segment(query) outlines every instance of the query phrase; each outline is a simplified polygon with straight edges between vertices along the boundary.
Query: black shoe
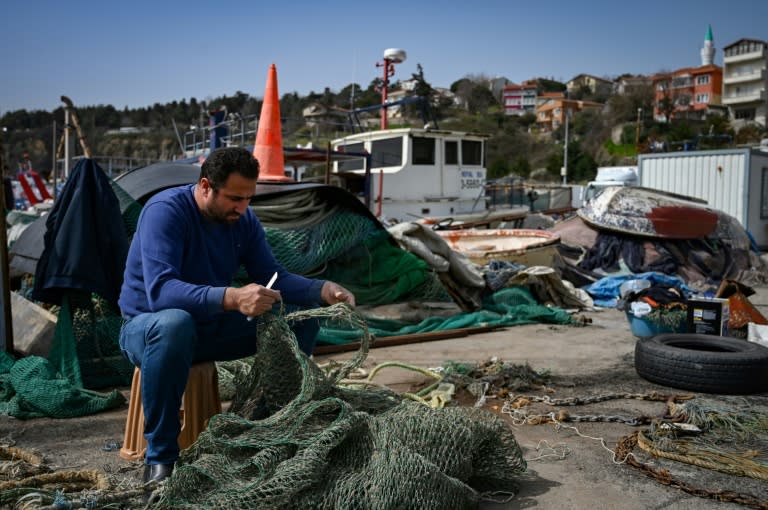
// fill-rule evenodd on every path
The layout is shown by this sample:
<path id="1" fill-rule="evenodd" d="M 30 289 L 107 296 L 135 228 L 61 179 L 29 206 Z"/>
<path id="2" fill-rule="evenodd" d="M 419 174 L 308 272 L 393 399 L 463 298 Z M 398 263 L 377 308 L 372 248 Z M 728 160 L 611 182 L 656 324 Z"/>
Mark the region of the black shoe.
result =
<path id="1" fill-rule="evenodd" d="M 161 482 L 170 476 L 174 468 L 174 464 L 147 464 L 145 468 L 143 476 L 143 484 L 152 481 Z"/>

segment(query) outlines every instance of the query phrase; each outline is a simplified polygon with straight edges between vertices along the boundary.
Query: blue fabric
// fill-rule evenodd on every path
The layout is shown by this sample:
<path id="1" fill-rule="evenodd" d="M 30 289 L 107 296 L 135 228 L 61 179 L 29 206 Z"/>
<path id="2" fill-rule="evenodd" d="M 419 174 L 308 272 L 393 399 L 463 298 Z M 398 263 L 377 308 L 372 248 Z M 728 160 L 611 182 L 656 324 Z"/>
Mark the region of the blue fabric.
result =
<path id="1" fill-rule="evenodd" d="M 620 288 L 621 284 L 629 280 L 647 280 L 651 282 L 651 285 L 664 285 L 681 289 L 687 297 L 693 294 L 692 290 L 687 286 L 681 278 L 675 276 L 671 276 L 656 272 L 645 272 L 647 273 L 629 274 L 605 277 L 583 288 L 593 299 L 595 305 L 608 308 L 616 307 L 620 296 Z"/>
<path id="2" fill-rule="evenodd" d="M 193 195 L 194 185 L 185 185 L 160 192 L 151 198 L 143 208 L 134 237 L 129 250 L 119 302 L 123 315 L 128 318 L 144 313 L 176 308 L 187 311 L 199 322 L 210 321 L 223 312 L 222 303 L 225 288 L 231 285 L 240 265 L 244 266 L 251 280 L 262 285 L 266 284 L 274 272 L 279 272 L 274 288 L 280 291 L 285 302 L 307 305 L 319 304 L 323 281 L 310 279 L 288 272 L 276 260 L 267 242 L 263 227 L 250 209 L 233 225 L 221 224 L 206 219 L 199 211 Z"/>
<path id="3" fill-rule="evenodd" d="M 180 454 L 177 439 L 181 429 L 179 414 L 182 398 L 192 364 L 208 361 L 224 361 L 238 359 L 253 355 L 257 350 L 257 330 L 262 318 L 249 322 L 244 315 L 237 312 L 228 312 L 218 315 L 216 319 L 201 326 L 190 313 L 179 309 L 168 309 L 153 313 L 140 314 L 127 321 L 122 327 L 119 342 L 124 355 L 142 371 L 141 384 L 142 405 L 145 418 L 144 435 L 147 441 L 145 464 L 173 464 Z M 315 319 L 290 324 L 300 348 L 308 355 L 312 354 L 319 325 Z"/>

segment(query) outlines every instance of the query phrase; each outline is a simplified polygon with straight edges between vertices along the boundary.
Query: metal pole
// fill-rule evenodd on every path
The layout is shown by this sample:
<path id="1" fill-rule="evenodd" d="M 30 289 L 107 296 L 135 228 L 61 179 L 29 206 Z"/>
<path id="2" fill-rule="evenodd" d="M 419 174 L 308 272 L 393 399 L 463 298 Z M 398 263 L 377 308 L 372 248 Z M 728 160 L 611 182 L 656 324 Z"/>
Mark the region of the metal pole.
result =
<path id="1" fill-rule="evenodd" d="M 69 109 L 65 108 L 65 112 L 64 147 L 64 177 L 65 181 L 69 176 L 70 156 L 70 141 L 69 137 L 70 131 L 70 116 Z"/>
<path id="2" fill-rule="evenodd" d="M 565 105 L 565 101 L 564 103 L 565 127 L 564 157 L 563 174 L 563 185 L 567 184 L 568 160 L 568 137 L 569 139 L 568 130 L 568 117 L 569 109 Z"/>
<path id="3" fill-rule="evenodd" d="M 388 80 L 390 68 L 390 60 L 384 57 L 384 62 L 383 67 L 384 71 L 383 76 L 382 101 L 382 110 L 380 126 L 382 130 L 388 129 L 387 108 L 386 106 L 388 94 Z"/>
<path id="4" fill-rule="evenodd" d="M 4 339 L 3 346 L 6 352 L 13 353 L 14 349 L 14 344 L 12 322 L 9 270 L 9 256 L 7 238 L 6 209 L 5 198 L 5 181 L 2 132 L 0 130 L 0 274 L 1 278 L 0 285 L 0 302 L 2 314 L 0 317 L 0 336 Z"/>
<path id="5" fill-rule="evenodd" d="M 636 134 L 635 145 L 636 151 L 636 155 L 639 155 L 639 148 L 640 128 L 641 120 L 642 108 L 638 108 L 637 111 Z"/>
<path id="6" fill-rule="evenodd" d="M 53 197 L 55 202 L 57 194 L 57 163 L 56 159 L 57 153 L 56 125 L 56 121 L 54 118 L 53 122 L 52 135 L 52 157 L 53 191 Z"/>

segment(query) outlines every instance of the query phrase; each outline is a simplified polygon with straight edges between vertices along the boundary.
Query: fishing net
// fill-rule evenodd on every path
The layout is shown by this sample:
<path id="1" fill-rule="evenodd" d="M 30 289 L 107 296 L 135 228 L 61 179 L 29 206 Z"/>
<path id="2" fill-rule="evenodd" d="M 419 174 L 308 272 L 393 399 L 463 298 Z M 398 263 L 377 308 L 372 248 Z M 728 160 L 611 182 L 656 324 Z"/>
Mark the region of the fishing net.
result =
<path id="1" fill-rule="evenodd" d="M 453 407 L 437 410 L 403 398 L 382 387 L 343 387 L 338 384 L 365 360 L 371 338 L 366 334 L 356 357 L 326 373 L 300 352 L 286 321 L 320 317 L 348 320 L 364 330 L 365 321 L 343 304 L 327 308 L 295 313 L 266 322 L 259 336 L 260 347 L 249 372 L 234 385 L 237 389 L 230 412 L 214 416 L 195 444 L 183 451 L 176 468 L 162 488 L 157 508 L 275 508 L 426 509 L 469 508 L 496 493 L 514 494 L 517 488 L 516 478 L 527 466 L 510 427 L 500 418 L 483 409 Z M 251 419 L 256 410 L 266 407 L 272 414 L 261 420 Z"/>
<path id="2" fill-rule="evenodd" d="M 251 206 L 265 227 L 267 239 L 277 260 L 291 272 L 336 281 L 354 293 L 359 304 L 372 305 L 391 303 L 410 299 L 440 301 L 452 301 L 434 271 L 419 257 L 400 248 L 386 230 L 372 218 L 321 198 L 318 190 L 309 189 L 260 201 Z"/>
<path id="3" fill-rule="evenodd" d="M 510 287 L 498 291 L 485 297 L 481 311 L 461 313 L 448 317 L 433 316 L 414 324 L 400 320 L 371 317 L 366 317 L 366 326 L 375 338 L 479 327 L 503 327 L 537 323 L 564 324 L 575 324 L 574 318 L 563 309 L 539 304 L 528 289 L 523 287 Z M 342 344 L 358 341 L 364 333 L 349 322 L 329 320 L 324 321 L 317 338 L 318 343 L 329 344 Z"/>
<path id="4" fill-rule="evenodd" d="M 0 357 L 0 414 L 12 416 L 23 419 L 41 417 L 68 418 L 87 415 L 124 405 L 126 398 L 116 389 L 107 394 L 101 395 L 74 385 L 66 378 L 60 374 L 50 362 L 43 357 L 31 356 L 14 361 L 8 354 L 3 352 Z"/>

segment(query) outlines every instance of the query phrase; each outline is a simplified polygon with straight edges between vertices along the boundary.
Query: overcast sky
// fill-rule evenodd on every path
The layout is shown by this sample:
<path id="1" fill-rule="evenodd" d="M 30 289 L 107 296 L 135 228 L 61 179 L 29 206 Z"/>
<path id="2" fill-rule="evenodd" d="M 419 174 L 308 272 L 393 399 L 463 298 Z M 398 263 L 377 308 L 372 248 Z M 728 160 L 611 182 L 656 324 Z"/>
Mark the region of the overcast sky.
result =
<path id="1" fill-rule="evenodd" d="M 382 71 L 376 67 L 386 48 L 403 48 L 408 60 L 396 66 L 395 80 L 410 78 L 420 63 L 428 83 L 442 88 L 467 75 L 503 76 L 516 82 L 538 76 L 565 81 L 582 72 L 610 78 L 623 73 L 646 74 L 700 65 L 700 50 L 710 23 L 717 51 L 714 63 L 722 65 L 722 47 L 741 38 L 768 40 L 768 0 L 648 0 L 644 2 L 549 0 L 540 4 L 513 0 L 437 1 L 389 0 L 378 3 L 356 0 L 211 1 L 143 0 L 4 0 L 0 16 L 0 114 L 17 109 L 49 110 L 60 106 L 60 95 L 67 95 L 79 106 L 103 104 L 132 108 L 194 97 L 201 101 L 241 91 L 262 98 L 269 64 L 276 63 L 280 95 L 294 91 L 302 95 L 329 87 L 336 92 L 353 81 L 365 87 Z"/>

